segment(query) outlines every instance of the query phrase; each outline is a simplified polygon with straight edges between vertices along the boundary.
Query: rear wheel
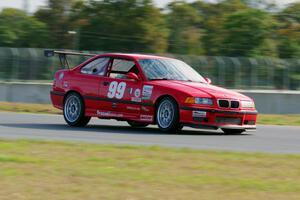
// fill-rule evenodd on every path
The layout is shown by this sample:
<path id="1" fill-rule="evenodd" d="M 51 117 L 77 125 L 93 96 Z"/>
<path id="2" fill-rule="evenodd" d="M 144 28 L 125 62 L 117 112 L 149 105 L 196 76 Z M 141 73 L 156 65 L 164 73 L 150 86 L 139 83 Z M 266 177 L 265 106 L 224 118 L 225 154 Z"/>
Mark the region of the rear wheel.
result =
<path id="1" fill-rule="evenodd" d="M 237 135 L 241 134 L 246 130 L 242 129 L 224 129 L 226 128 L 222 129 L 223 132 L 228 135 Z"/>
<path id="2" fill-rule="evenodd" d="M 164 97 L 160 102 L 157 109 L 156 116 L 157 123 L 161 131 L 168 132 L 179 132 L 183 127 L 183 125 L 179 123 L 179 112 L 177 102 L 173 99 L 169 97 Z"/>
<path id="3" fill-rule="evenodd" d="M 64 102 L 64 107 L 63 112 L 65 121 L 71 126 L 78 127 L 83 127 L 87 125 L 91 118 L 91 117 L 84 116 L 84 111 L 85 109 L 83 101 L 80 95 L 76 93 L 70 93 L 66 98 Z"/>
<path id="4" fill-rule="evenodd" d="M 128 124 L 132 127 L 137 127 L 135 128 L 142 127 L 146 127 L 150 124 L 146 123 L 133 121 L 127 121 Z"/>

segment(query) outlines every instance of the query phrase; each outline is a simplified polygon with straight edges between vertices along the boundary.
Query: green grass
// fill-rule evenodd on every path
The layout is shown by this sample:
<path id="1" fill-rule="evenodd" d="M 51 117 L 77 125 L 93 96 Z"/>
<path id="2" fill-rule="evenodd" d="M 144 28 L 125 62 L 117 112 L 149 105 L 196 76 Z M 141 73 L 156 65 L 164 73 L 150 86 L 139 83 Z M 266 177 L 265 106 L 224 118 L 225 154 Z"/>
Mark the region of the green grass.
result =
<path id="1" fill-rule="evenodd" d="M 27 200 L 52 199 L 65 200 L 100 199 L 111 200 L 127 199 L 138 200 L 176 199 L 231 200 L 266 199 L 279 200 L 283 199 L 292 200 L 300 199 L 300 155 L 277 155 L 257 153 L 237 153 L 165 148 L 157 147 L 98 145 L 74 143 L 26 141 L 10 141 L 0 140 L 0 200 Z"/>
<path id="2" fill-rule="evenodd" d="M 20 103 L 1 102 L 0 103 L 0 111 L 17 112 L 33 113 L 50 114 L 61 114 L 62 112 L 58 109 L 54 108 L 52 105 L 48 104 L 38 104 Z"/>
<path id="3" fill-rule="evenodd" d="M 296 126 L 300 126 L 300 114 L 296 114 L 282 115 L 270 115 L 260 114 L 258 117 L 258 124 L 273 125 L 287 125 Z"/>
<path id="4" fill-rule="evenodd" d="M 17 112 L 36 113 L 59 114 L 63 113 L 61 111 L 48 104 L 36 104 L 16 103 L 0 102 L 0 111 Z M 259 114 L 257 123 L 259 124 L 274 125 L 287 125 L 300 126 L 300 114 L 296 115 L 271 115 Z"/>

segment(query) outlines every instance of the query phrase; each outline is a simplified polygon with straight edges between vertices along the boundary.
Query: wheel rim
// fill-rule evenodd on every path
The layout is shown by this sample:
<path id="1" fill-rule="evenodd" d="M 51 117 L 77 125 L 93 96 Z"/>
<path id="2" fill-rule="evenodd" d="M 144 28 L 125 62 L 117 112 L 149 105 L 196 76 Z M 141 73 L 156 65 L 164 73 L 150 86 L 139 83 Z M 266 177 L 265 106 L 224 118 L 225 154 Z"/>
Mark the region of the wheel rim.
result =
<path id="1" fill-rule="evenodd" d="M 159 106 L 157 114 L 157 120 L 159 125 L 163 128 L 168 128 L 171 124 L 174 118 L 174 108 L 172 102 L 168 101 L 170 100 L 164 100 Z"/>
<path id="2" fill-rule="evenodd" d="M 66 119 L 70 122 L 75 122 L 80 116 L 81 108 L 80 103 L 80 99 L 78 97 L 74 96 L 70 96 L 66 101 L 65 103 L 64 110 Z"/>

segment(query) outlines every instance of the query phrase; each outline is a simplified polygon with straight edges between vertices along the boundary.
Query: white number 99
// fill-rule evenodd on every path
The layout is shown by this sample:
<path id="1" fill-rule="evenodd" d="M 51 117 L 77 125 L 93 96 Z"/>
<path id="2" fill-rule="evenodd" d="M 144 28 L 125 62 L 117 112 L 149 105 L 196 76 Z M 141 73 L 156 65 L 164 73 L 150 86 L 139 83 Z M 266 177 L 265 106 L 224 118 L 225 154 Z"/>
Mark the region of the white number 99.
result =
<path id="1" fill-rule="evenodd" d="M 126 83 L 125 82 L 121 82 L 119 83 L 115 81 L 113 81 L 112 83 L 111 81 L 108 91 L 108 95 L 107 93 L 108 98 L 112 98 L 116 97 L 117 99 L 121 99 L 123 98 L 126 87 Z"/>

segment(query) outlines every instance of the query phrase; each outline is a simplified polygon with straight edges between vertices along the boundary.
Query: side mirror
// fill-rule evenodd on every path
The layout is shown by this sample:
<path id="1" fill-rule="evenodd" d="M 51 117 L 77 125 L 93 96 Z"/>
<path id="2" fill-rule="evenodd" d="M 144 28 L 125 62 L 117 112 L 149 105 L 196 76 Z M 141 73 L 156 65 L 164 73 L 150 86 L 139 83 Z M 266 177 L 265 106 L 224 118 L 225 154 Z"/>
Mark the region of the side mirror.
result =
<path id="1" fill-rule="evenodd" d="M 207 78 L 204 78 L 207 83 L 210 84 L 212 83 L 211 79 L 206 77 Z"/>
<path id="2" fill-rule="evenodd" d="M 134 74 L 136 73 L 130 72 L 128 73 L 127 74 L 128 79 L 132 79 L 136 81 L 139 81 L 141 79 L 137 76 L 139 75 Z"/>

